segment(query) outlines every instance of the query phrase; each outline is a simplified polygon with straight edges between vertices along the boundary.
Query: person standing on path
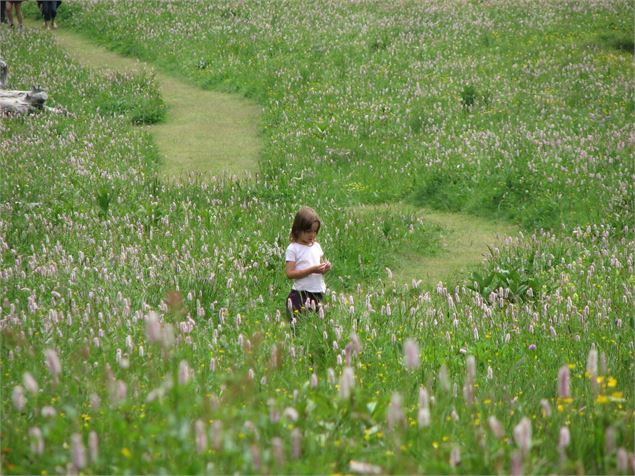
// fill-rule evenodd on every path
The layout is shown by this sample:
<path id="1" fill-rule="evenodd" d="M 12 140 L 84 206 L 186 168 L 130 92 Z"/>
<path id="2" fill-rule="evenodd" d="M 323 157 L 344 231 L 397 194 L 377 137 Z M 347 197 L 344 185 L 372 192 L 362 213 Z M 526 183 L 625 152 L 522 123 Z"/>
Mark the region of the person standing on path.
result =
<path id="1" fill-rule="evenodd" d="M 2 24 L 7 23 L 6 12 L 6 1 L 4 0 L 0 0 L 0 24 Z"/>
<path id="2" fill-rule="evenodd" d="M 13 13 L 15 12 L 16 18 L 17 16 L 18 27 L 23 29 L 23 16 L 21 7 L 23 0 L 7 0 L 7 4 L 6 13 L 9 23 L 10 27 L 14 27 Z"/>
<path id="3" fill-rule="evenodd" d="M 326 288 L 323 275 L 331 270 L 331 263 L 325 260 L 323 251 L 316 239 L 321 226 L 321 221 L 315 210 L 309 207 L 302 207 L 295 216 L 290 235 L 291 242 L 286 251 L 286 276 L 294 281 L 292 289 L 287 298 L 287 306 L 289 317 L 292 322 L 299 317 L 299 313 L 309 310 L 317 310 L 322 302 Z"/>
<path id="4" fill-rule="evenodd" d="M 57 25 L 55 20 L 57 13 L 58 8 L 62 2 L 61 0 L 38 0 L 38 5 L 41 11 L 44 18 L 44 28 L 48 30 L 49 29 L 56 29 Z"/>

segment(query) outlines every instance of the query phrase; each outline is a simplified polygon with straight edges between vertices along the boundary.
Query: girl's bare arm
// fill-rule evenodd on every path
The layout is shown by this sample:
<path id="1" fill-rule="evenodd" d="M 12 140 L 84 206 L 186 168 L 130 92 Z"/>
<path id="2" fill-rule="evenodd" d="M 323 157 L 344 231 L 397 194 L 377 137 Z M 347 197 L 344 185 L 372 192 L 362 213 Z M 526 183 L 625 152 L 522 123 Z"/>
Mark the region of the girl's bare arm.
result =
<path id="1" fill-rule="evenodd" d="M 289 279 L 300 279 L 315 273 L 320 274 L 324 274 L 330 268 L 329 264 L 327 270 L 327 263 L 323 263 L 305 269 L 299 270 L 295 270 L 296 263 L 291 261 L 286 261 L 286 274 Z"/>

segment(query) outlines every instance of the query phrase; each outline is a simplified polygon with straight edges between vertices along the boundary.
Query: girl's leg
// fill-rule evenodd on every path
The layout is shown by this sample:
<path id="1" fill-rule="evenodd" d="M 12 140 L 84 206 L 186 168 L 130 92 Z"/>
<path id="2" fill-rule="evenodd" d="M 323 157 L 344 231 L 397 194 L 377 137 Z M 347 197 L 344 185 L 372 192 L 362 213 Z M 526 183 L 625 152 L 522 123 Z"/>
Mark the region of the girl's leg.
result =
<path id="1" fill-rule="evenodd" d="M 303 311 L 304 303 L 300 292 L 292 289 L 287 298 L 287 312 L 289 321 L 293 321 L 293 320 L 298 318 L 299 314 Z"/>

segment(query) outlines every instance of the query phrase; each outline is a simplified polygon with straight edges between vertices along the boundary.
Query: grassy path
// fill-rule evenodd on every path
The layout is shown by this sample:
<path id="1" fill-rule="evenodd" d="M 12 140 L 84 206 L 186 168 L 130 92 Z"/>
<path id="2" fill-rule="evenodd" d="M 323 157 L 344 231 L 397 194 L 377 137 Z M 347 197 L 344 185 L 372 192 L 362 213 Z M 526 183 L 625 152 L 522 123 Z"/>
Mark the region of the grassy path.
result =
<path id="1" fill-rule="evenodd" d="M 168 108 L 165 123 L 148 126 L 163 158 L 163 172 L 166 177 L 175 178 L 182 174 L 191 172 L 218 175 L 226 174 L 239 175 L 256 171 L 260 149 L 259 126 L 260 108 L 252 102 L 239 96 L 205 90 L 163 73 L 150 64 L 114 53 L 96 45 L 79 35 L 60 29 L 54 32 L 55 39 L 73 58 L 86 67 L 122 72 L 146 70 L 155 74 L 163 98 Z M 30 26 L 36 27 L 36 22 L 29 22 Z"/>
<path id="2" fill-rule="evenodd" d="M 501 243 L 506 237 L 516 235 L 519 231 L 517 227 L 509 223 L 497 220 L 493 220 L 462 213 L 451 213 L 419 208 L 406 204 L 401 203 L 392 205 L 382 205 L 378 207 L 370 207 L 378 210 L 388 210 L 392 207 L 397 207 L 402 211 L 406 208 L 409 212 L 422 216 L 424 220 L 441 228 L 441 249 L 436 255 L 426 256 L 411 252 L 404 252 L 398 256 L 393 270 L 395 281 L 402 283 L 411 283 L 413 279 L 421 281 L 421 286 L 429 288 L 434 287 L 438 282 L 451 283 L 457 278 L 463 277 L 472 269 L 479 265 L 489 253 L 488 246 L 495 246 Z"/>
<path id="3" fill-rule="evenodd" d="M 413 279 L 421 280 L 423 286 L 430 287 L 435 285 L 440 281 L 447 282 L 459 276 L 464 276 L 473 268 L 480 264 L 488 253 L 488 246 L 495 246 L 502 242 L 505 237 L 514 235 L 518 233 L 518 229 L 511 224 L 460 213 L 447 213 L 429 210 L 424 210 L 423 215 L 430 223 L 438 225 L 443 229 L 442 236 L 442 250 L 439 254 L 432 256 L 411 255 L 402 257 L 402 263 L 395 275 L 400 281 L 409 282 Z"/>
<path id="4" fill-rule="evenodd" d="M 163 97 L 168 107 L 166 123 L 149 126 L 164 160 L 164 174 L 171 178 L 190 172 L 221 174 L 225 173 L 238 175 L 257 170 L 257 160 L 260 148 L 258 129 L 260 110 L 256 105 L 241 97 L 201 89 L 159 71 L 151 65 L 132 58 L 122 56 L 95 45 L 79 35 L 58 29 L 54 34 L 56 40 L 78 62 L 87 67 L 121 72 L 146 70 L 155 73 Z M 395 275 L 397 281 L 410 283 L 413 279 L 421 280 L 423 286 L 432 287 L 439 281 L 448 282 L 482 262 L 488 251 L 487 247 L 499 243 L 504 237 L 516 234 L 518 230 L 512 225 L 469 215 L 412 208 L 415 212 L 423 215 L 424 219 L 443 228 L 441 252 L 433 256 L 425 256 L 405 253 L 398 257 Z M 391 206 L 410 207 L 403 203 Z"/>

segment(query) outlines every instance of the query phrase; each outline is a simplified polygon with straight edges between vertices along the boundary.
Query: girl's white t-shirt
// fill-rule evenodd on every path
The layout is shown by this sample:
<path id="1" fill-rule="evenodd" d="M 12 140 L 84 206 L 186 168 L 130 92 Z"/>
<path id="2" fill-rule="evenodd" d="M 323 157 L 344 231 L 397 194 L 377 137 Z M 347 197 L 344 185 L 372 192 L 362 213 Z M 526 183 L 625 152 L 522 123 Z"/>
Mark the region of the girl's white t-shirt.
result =
<path id="1" fill-rule="evenodd" d="M 315 242 L 310 246 L 304 245 L 299 243 L 293 242 L 288 247 L 286 251 L 286 262 L 295 262 L 295 270 L 301 270 L 320 264 L 323 253 L 322 249 L 319 243 Z M 305 277 L 295 280 L 292 289 L 300 291 L 317 292 L 324 293 L 326 290 L 325 282 L 322 274 L 318 273 L 313 273 Z"/>

